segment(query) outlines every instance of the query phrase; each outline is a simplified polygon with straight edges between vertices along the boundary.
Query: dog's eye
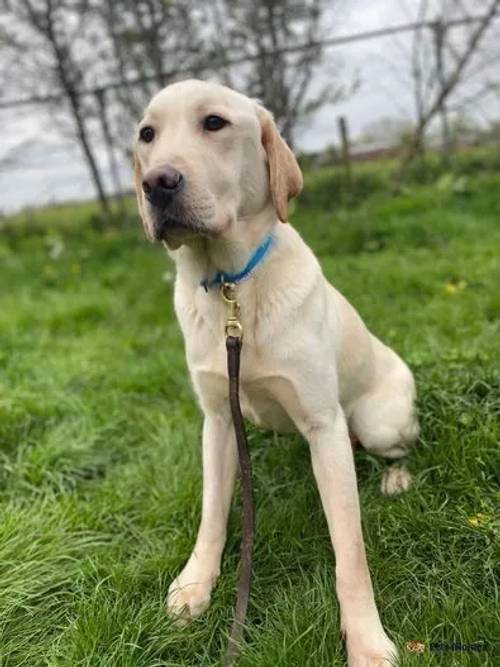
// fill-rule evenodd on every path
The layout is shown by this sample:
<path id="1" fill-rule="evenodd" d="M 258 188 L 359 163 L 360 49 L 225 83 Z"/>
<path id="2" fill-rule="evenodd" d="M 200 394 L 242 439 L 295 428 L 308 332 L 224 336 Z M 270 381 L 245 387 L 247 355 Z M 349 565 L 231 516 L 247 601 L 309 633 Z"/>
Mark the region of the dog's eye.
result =
<path id="1" fill-rule="evenodd" d="M 203 122 L 203 126 L 205 130 L 213 132 L 220 130 L 225 126 L 229 124 L 229 122 L 223 118 L 217 115 L 208 115 Z"/>
<path id="2" fill-rule="evenodd" d="M 140 129 L 139 134 L 139 138 L 146 143 L 150 143 L 154 138 L 155 134 L 154 129 L 150 126 L 145 126 Z"/>

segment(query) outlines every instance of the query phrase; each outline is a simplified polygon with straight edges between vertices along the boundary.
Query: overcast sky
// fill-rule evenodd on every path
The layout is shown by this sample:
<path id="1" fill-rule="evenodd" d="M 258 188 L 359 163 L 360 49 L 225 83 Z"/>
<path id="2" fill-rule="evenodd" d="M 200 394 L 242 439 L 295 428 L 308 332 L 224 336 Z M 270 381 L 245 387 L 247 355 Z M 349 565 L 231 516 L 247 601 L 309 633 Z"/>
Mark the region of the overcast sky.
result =
<path id="1" fill-rule="evenodd" d="M 409 70 L 407 55 L 411 47 L 411 33 L 363 41 L 328 49 L 325 56 L 325 67 L 347 85 L 358 77 L 360 84 L 356 93 L 334 107 L 325 107 L 300 131 L 296 141 L 300 149 L 318 150 L 337 141 L 336 116 L 341 114 L 348 117 L 351 134 L 359 137 L 366 128 L 383 118 L 411 119 L 413 112 L 411 87 L 405 73 Z M 68 139 L 63 139 L 57 129 L 52 130 L 44 110 L 40 108 L 31 108 L 20 113 L 12 110 L 0 112 L 2 127 L 2 142 L 0 148 L 0 192 L 0 211 L 9 212 L 28 206 L 35 206 L 58 201 L 94 198 L 94 192 L 78 147 Z M 341 10 L 331 35 L 343 35 L 392 26 L 416 19 L 418 0 L 341 0 Z M 500 116 L 499 98 L 474 106 L 473 113 L 480 123 Z M 469 0 L 468 7 L 477 14 L 485 10 L 486 1 L 481 0 Z M 131 174 L 127 165 L 123 164 L 123 182 L 131 186 Z M 437 6 L 438 0 L 429 0 L 430 7 Z M 5 155 L 13 157 L 5 164 Z"/>

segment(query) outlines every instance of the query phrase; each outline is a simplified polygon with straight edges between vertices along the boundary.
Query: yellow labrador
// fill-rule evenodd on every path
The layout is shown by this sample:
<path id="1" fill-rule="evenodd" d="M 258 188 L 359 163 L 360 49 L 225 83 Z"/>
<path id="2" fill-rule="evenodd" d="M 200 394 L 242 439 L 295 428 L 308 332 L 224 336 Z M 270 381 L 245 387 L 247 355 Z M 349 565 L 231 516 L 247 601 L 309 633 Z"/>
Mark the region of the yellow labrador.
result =
<path id="1" fill-rule="evenodd" d="M 415 388 L 412 375 L 402 359 L 370 333 L 351 304 L 325 280 L 316 257 L 294 229 L 287 224 L 287 202 L 301 190 L 302 175 L 295 158 L 278 131 L 270 113 L 253 100 L 224 86 L 190 79 L 168 86 L 152 99 L 139 126 L 135 152 L 135 173 L 138 203 L 148 237 L 163 242 L 176 265 L 175 308 L 184 335 L 189 371 L 204 414 L 203 439 L 203 496 L 201 525 L 192 555 L 169 589 L 168 606 L 171 613 L 182 618 L 197 616 L 207 608 L 219 571 L 226 535 L 226 525 L 237 469 L 237 452 L 228 403 L 224 334 L 225 308 L 216 285 L 222 274 L 236 279 L 245 336 L 241 362 L 241 398 L 244 415 L 258 425 L 282 431 L 296 428 L 309 443 L 313 467 L 336 555 L 336 584 L 350 667 L 388 665 L 395 661 L 396 651 L 382 627 L 375 601 L 362 536 L 356 476 L 348 429 L 352 431 L 366 449 L 394 460 L 403 456 L 417 437 L 418 426 L 414 411 Z M 383 490 L 390 493 L 407 488 L 410 478 L 404 466 L 391 466 L 383 477 Z"/>

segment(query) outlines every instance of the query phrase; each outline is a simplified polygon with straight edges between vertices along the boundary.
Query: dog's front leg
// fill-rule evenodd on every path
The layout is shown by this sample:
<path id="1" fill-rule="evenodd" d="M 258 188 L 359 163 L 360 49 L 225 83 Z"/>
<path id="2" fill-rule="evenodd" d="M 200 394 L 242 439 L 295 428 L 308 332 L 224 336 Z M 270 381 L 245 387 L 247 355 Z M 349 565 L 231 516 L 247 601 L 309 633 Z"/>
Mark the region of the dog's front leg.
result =
<path id="1" fill-rule="evenodd" d="M 310 445 L 312 463 L 336 556 L 336 583 L 342 621 L 342 628 L 345 633 L 349 667 L 386 667 L 396 663 L 396 649 L 383 630 L 376 605 L 366 558 L 361 526 L 359 502 L 354 461 L 345 418 L 342 409 L 338 406 L 333 416 L 317 421 L 305 431 Z"/>
<path id="2" fill-rule="evenodd" d="M 226 539 L 227 521 L 234 487 L 237 465 L 237 447 L 228 409 L 221 414 L 206 414 L 203 429 L 203 488 L 202 517 L 195 546 L 189 559 L 181 573 L 170 586 L 167 603 L 168 611 L 181 620 L 187 620 L 200 614 L 208 607 L 212 589 L 220 572 L 220 563 Z"/>

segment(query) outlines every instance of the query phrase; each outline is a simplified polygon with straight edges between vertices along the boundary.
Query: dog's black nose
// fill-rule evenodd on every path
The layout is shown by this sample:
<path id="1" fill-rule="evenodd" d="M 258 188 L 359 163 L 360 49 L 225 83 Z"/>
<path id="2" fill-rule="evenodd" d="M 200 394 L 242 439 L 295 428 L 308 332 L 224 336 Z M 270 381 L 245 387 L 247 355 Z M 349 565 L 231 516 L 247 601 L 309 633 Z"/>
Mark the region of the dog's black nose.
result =
<path id="1" fill-rule="evenodd" d="M 143 179 L 142 184 L 143 191 L 148 199 L 155 205 L 163 205 L 176 193 L 182 189 L 184 181 L 183 174 L 169 164 L 153 169 L 146 173 Z"/>

